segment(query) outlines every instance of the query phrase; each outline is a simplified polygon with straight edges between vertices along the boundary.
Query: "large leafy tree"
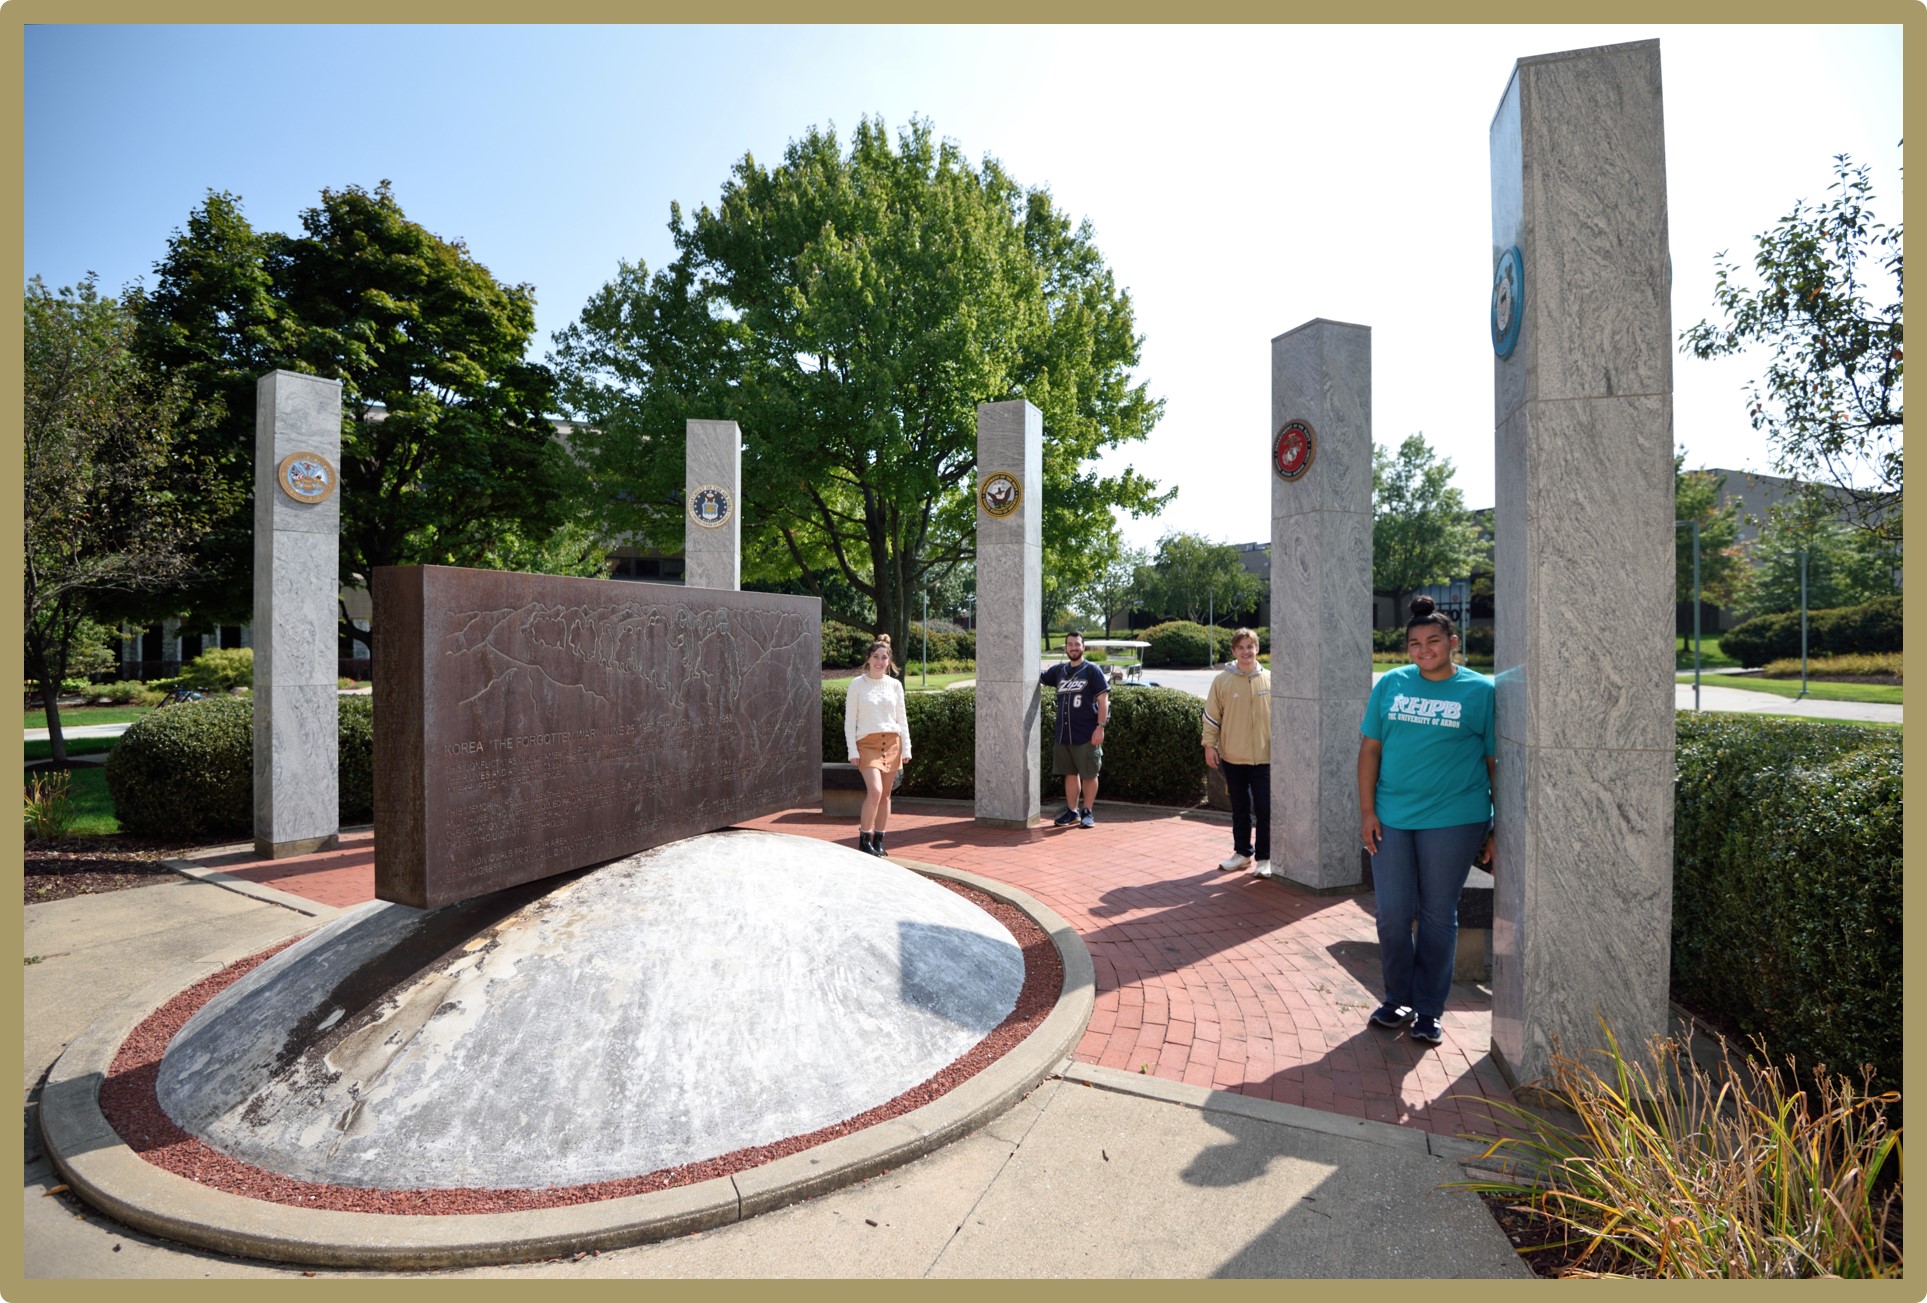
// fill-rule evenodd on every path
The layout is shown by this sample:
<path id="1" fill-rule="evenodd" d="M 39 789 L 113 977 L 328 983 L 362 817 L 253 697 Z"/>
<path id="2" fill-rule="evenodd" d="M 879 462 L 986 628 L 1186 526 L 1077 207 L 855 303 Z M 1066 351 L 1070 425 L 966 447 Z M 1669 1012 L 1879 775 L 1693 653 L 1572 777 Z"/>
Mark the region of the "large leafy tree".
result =
<path id="1" fill-rule="evenodd" d="M 1138 569 L 1136 583 L 1142 602 L 1168 615 L 1179 615 L 1198 623 L 1208 618 L 1236 618 L 1252 608 L 1263 594 L 1264 581 L 1244 568 L 1238 550 L 1229 544 L 1214 543 L 1196 534 L 1177 532 L 1162 537 L 1150 566 Z"/>
<path id="2" fill-rule="evenodd" d="M 1699 525 L 1699 577 L 1702 600 L 1719 606 L 1732 606 L 1744 576 L 1745 560 L 1736 542 L 1740 513 L 1738 501 L 1721 501 L 1726 477 L 1704 470 L 1684 471 L 1684 452 L 1675 457 L 1675 517 L 1677 522 L 1693 522 Z M 1692 601 L 1694 574 L 1692 531 L 1681 524 L 1676 530 L 1676 592 L 1679 602 Z"/>
<path id="3" fill-rule="evenodd" d="M 1488 550 L 1473 515 L 1465 508 L 1463 494 L 1453 483 L 1454 468 L 1450 460 L 1438 457 L 1420 432 L 1407 437 L 1394 455 L 1378 444 L 1373 446 L 1373 588 L 1376 595 L 1391 597 L 1395 604 L 1418 588 L 1469 575 L 1477 566 L 1488 562 Z"/>
<path id="4" fill-rule="evenodd" d="M 744 429 L 744 581 L 772 586 L 798 575 L 812 592 L 837 575 L 874 607 L 879 625 L 902 644 L 919 593 L 974 559 L 976 406 L 1022 396 L 1042 411 L 1045 436 L 1043 501 L 1047 568 L 1073 589 L 1096 570 L 1097 544 L 1114 530 L 1111 507 L 1148 513 L 1170 497 L 1132 470 L 1102 476 L 1090 464 L 1099 451 L 1145 437 L 1162 409 L 1130 375 L 1140 356 L 1129 299 L 1103 263 L 1088 224 L 1073 227 L 1042 190 L 1024 190 L 992 159 L 974 168 L 926 122 L 913 122 L 893 143 L 881 120 L 864 119 L 844 152 L 834 132 L 810 130 L 770 169 L 747 155 L 735 165 L 718 201 L 687 218 L 672 205 L 673 262 L 657 273 L 627 262 L 557 340 L 558 385 L 607 510 L 608 535 L 670 549 L 680 544 L 686 418 L 736 419 Z"/>
<path id="5" fill-rule="evenodd" d="M 35 277 L 25 295 L 23 442 L 25 666 L 43 701 L 55 764 L 67 761 L 57 703 L 60 687 L 96 616 L 115 617 L 133 597 L 176 588 L 191 571 L 186 539 L 199 526 L 193 503 L 168 491 L 165 473 L 182 453 L 175 443 L 189 421 L 182 387 L 155 383 L 132 349 L 133 321 L 117 301 L 99 295 L 92 280 L 53 292 Z"/>
<path id="6" fill-rule="evenodd" d="M 1900 538 L 1903 482 L 1903 226 L 1876 220 L 1868 168 L 1838 155 L 1830 198 L 1816 204 L 1797 202 L 1789 214 L 1757 238 L 1753 265 L 1759 284 L 1742 284 L 1740 268 L 1723 253 L 1717 257 L 1715 301 L 1723 320 L 1701 322 L 1684 333 L 1684 349 L 1710 359 L 1763 345 L 1770 353 L 1766 374 L 1747 388 L 1752 426 L 1766 435 L 1779 470 L 1795 478 L 1824 481 L 1840 489 L 1860 525 L 1892 541 Z"/>
<path id="7" fill-rule="evenodd" d="M 135 296 L 143 352 L 155 369 L 186 384 L 213 421 L 199 445 L 216 476 L 204 486 L 231 508 L 200 546 L 205 575 L 191 619 L 242 619 L 251 605 L 251 489 L 255 439 L 254 381 L 269 369 L 281 368 L 338 379 L 343 383 L 341 578 L 368 575 L 375 566 L 400 564 L 525 565 L 577 570 L 600 559 L 592 539 L 565 531 L 579 502 L 575 466 L 548 418 L 551 378 L 545 368 L 524 360 L 535 322 L 532 286 L 500 284 L 460 241 L 445 240 L 407 219 L 386 181 L 374 189 L 324 190 L 296 235 L 254 232 L 233 195 L 212 193 L 171 240 L 152 291 Z"/>
<path id="8" fill-rule="evenodd" d="M 1841 499 L 1811 484 L 1769 510 L 1759 534 L 1750 547 L 1751 566 L 1744 569 L 1735 602 L 1749 616 L 1800 610 L 1802 553 L 1805 557 L 1806 604 L 1810 611 L 1857 604 L 1898 592 L 1897 575 L 1900 562 L 1898 547 L 1870 531 L 1843 522 Z"/>

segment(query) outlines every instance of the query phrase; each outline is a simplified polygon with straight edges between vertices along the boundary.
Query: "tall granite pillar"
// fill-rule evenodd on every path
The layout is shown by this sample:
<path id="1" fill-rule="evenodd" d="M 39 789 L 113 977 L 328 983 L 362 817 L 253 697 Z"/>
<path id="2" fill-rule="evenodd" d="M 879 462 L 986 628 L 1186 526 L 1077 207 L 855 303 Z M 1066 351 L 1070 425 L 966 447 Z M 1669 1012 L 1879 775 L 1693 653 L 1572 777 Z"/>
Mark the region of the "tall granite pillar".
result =
<path id="1" fill-rule="evenodd" d="M 1659 47 L 1656 40 L 1519 59 L 1491 127 L 1496 446 L 1495 601 L 1498 730 L 1497 855 L 1493 953 L 1493 1053 L 1516 1084 L 1546 1073 L 1555 1044 L 1572 1054 L 1601 1044 L 1601 1016 L 1630 1056 L 1667 1029 L 1674 769 L 1674 545 L 1668 227 Z"/>
<path id="2" fill-rule="evenodd" d="M 341 440 L 341 382 L 277 369 L 258 380 L 254 540 L 253 788 L 256 854 L 276 858 L 305 854 L 338 845 L 338 693 L 337 620 L 340 501 L 337 467 Z"/>
<path id="3" fill-rule="evenodd" d="M 1029 827 L 1037 822 L 1039 808 L 1041 577 L 1042 416 L 1027 400 L 978 405 L 977 510 L 977 675 L 975 691 L 975 814 L 978 823 L 1009 827 Z"/>
<path id="4" fill-rule="evenodd" d="M 1315 319 L 1272 340 L 1272 414 L 1269 435 L 1272 505 L 1271 559 L 1272 803 L 1274 872 L 1316 890 L 1348 888 L 1362 880 L 1356 766 L 1363 709 L 1371 688 L 1372 560 L 1371 330 L 1365 326 Z"/>
<path id="5" fill-rule="evenodd" d="M 740 499 L 741 431 L 735 420 L 687 420 L 686 425 L 685 519 L 685 566 L 683 583 L 687 586 L 736 591 L 740 588 Z"/>

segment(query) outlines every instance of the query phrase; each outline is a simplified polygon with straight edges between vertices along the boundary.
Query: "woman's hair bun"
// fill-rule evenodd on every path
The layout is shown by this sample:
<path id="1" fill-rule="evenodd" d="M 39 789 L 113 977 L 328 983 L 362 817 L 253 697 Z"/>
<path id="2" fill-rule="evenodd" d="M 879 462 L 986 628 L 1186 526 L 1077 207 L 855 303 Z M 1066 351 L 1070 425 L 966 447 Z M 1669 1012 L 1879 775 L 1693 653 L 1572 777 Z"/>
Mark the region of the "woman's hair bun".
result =
<path id="1" fill-rule="evenodd" d="M 1410 601 L 1410 610 L 1414 618 L 1422 618 L 1432 615 L 1436 609 L 1436 602 L 1432 597 L 1425 595 L 1417 595 Z"/>
<path id="2" fill-rule="evenodd" d="M 891 635 L 886 632 L 877 635 L 876 641 L 886 644 L 892 643 Z"/>

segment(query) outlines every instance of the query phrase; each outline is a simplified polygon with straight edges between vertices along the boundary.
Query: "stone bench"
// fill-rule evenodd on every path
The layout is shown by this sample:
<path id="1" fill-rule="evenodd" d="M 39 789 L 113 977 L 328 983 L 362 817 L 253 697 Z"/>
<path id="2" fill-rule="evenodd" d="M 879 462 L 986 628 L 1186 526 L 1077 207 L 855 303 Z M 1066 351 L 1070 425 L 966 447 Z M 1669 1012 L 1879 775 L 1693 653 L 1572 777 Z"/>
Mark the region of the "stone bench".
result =
<path id="1" fill-rule="evenodd" d="M 846 762 L 824 762 L 822 766 L 822 813 L 826 816 L 860 817 L 866 793 L 865 783 L 857 767 Z"/>

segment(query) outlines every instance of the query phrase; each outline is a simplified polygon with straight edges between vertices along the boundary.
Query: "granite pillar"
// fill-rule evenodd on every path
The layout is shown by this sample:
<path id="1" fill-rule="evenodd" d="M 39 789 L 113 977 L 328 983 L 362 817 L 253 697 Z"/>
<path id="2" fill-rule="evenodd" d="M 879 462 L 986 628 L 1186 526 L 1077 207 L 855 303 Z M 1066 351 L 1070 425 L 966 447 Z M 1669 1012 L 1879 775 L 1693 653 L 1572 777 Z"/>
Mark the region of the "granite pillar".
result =
<path id="1" fill-rule="evenodd" d="M 1519 59 L 1491 127 L 1496 446 L 1495 603 L 1499 774 L 1493 963 L 1493 1054 L 1515 1084 L 1543 1077 L 1556 1048 L 1574 1054 L 1603 1044 L 1602 1017 L 1630 1057 L 1667 1029 L 1673 825 L 1674 725 L 1674 546 L 1668 232 L 1659 43 L 1647 41 Z"/>
<path id="2" fill-rule="evenodd" d="M 1372 454 L 1370 329 L 1365 326 L 1315 319 L 1272 340 L 1272 404 L 1266 448 L 1272 492 L 1271 574 L 1272 810 L 1274 873 L 1313 890 L 1349 890 L 1362 880 L 1356 772 L 1360 722 L 1371 687 Z M 1293 422 L 1310 429 L 1300 468 L 1288 446 L 1284 473 L 1279 472 L 1279 434 Z"/>
<path id="3" fill-rule="evenodd" d="M 691 419 L 686 422 L 685 518 L 685 586 L 735 591 L 740 589 L 740 499 L 741 431 L 736 421 Z"/>
<path id="4" fill-rule="evenodd" d="M 978 405 L 977 510 L 977 676 L 975 692 L 975 814 L 978 823 L 1007 827 L 1029 827 L 1037 823 L 1039 810 L 1041 575 L 1042 416 L 1025 399 Z"/>
<path id="5" fill-rule="evenodd" d="M 338 772 L 337 613 L 340 500 L 338 474 L 341 434 L 341 386 L 339 382 L 277 369 L 258 380 L 254 542 L 254 833 L 256 853 L 273 859 L 305 854 L 338 845 Z"/>

